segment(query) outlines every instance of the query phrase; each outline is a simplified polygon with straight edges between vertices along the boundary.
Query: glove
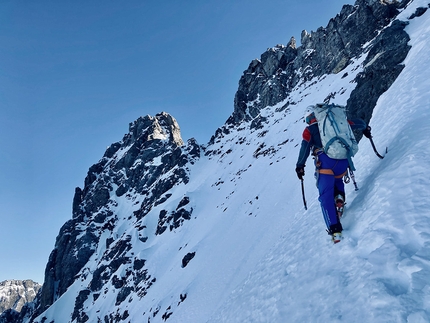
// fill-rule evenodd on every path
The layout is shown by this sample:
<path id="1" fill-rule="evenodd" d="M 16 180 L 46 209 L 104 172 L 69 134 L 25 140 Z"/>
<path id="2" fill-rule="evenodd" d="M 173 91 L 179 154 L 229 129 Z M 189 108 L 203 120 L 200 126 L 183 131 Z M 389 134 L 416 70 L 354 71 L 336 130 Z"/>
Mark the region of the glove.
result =
<path id="1" fill-rule="evenodd" d="M 305 175 L 305 172 L 304 167 L 296 167 L 296 169 L 295 170 L 299 179 L 302 180 L 304 175 Z"/>
<path id="2" fill-rule="evenodd" d="M 368 138 L 369 138 L 373 137 L 371 135 L 371 127 L 369 126 L 367 126 L 366 129 L 363 130 L 363 135 Z"/>

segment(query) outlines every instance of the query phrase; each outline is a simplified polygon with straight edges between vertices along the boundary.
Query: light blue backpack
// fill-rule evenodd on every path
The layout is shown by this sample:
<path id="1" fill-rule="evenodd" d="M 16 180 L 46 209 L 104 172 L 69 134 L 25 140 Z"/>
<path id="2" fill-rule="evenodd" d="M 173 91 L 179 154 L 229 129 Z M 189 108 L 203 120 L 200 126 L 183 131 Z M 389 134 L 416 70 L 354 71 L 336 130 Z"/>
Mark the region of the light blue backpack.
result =
<path id="1" fill-rule="evenodd" d="M 348 159 L 350 168 L 353 172 L 355 169 L 351 158 L 358 152 L 358 145 L 353 132 L 348 122 L 346 112 L 346 108 L 343 106 L 332 104 L 322 104 L 316 104 L 314 107 L 314 112 L 318 125 L 324 152 L 331 158 L 336 159 Z"/>

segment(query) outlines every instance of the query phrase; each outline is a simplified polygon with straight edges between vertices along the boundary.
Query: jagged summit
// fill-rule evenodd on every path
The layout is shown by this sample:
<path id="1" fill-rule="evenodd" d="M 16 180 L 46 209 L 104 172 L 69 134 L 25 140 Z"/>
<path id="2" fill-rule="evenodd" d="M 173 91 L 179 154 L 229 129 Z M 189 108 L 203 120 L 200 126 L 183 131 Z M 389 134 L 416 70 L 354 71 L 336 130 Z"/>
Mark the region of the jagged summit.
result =
<path id="1" fill-rule="evenodd" d="M 113 183 L 117 196 L 121 196 L 131 189 L 135 189 L 138 193 L 144 193 L 160 175 L 166 173 L 176 167 L 182 167 L 191 159 L 198 156 L 198 150 L 195 155 L 185 156 L 181 150 L 199 145 L 192 138 L 189 142 L 189 146 L 185 147 L 180 134 L 180 128 L 175 119 L 167 113 L 163 112 L 153 117 L 149 116 L 141 117 L 129 125 L 129 133 L 124 136 L 122 141 L 114 143 L 107 149 L 102 159 L 96 164 L 91 166 L 85 179 L 85 185 L 83 189 L 77 188 L 73 204 L 73 213 L 74 217 L 85 214 L 91 214 L 106 203 L 109 197 L 108 191 L 113 189 Z M 83 202 L 90 191 L 97 195 L 90 201 Z M 186 179 L 185 173 L 177 176 Z M 142 178 L 142 173 L 146 174 Z M 103 172 L 104 176 L 100 176 Z"/>
<path id="2" fill-rule="evenodd" d="M 75 280 L 76 276 L 95 253 L 98 245 L 102 244 L 100 233 L 106 231 L 111 232 L 112 237 L 108 238 L 109 244 L 117 239 L 113 231 L 119 220 L 117 208 L 122 207 L 125 203 L 130 205 L 129 215 L 136 219 L 142 219 L 156 205 L 166 201 L 170 197 L 163 194 L 176 185 L 188 182 L 188 171 L 186 165 L 193 162 L 200 154 L 200 147 L 192 138 L 185 146 L 181 138 L 179 127 L 175 119 L 167 113 L 163 112 L 153 117 L 147 116 L 141 117 L 129 125 L 129 133 L 125 134 L 122 140 L 108 147 L 102 159 L 97 163 L 91 166 L 85 179 L 83 188 L 76 188 L 73 204 L 73 219 L 67 222 L 61 229 L 56 242 L 55 248 L 51 254 L 46 268 L 45 277 L 41 300 L 41 309 L 49 306 L 64 293 Z M 112 255 L 105 258 L 112 262 L 111 269 L 119 264 Z M 98 290 L 99 283 L 94 280 L 91 290 Z M 119 240 L 127 243 L 128 238 L 124 237 Z"/>
<path id="3" fill-rule="evenodd" d="M 154 117 L 148 116 L 138 118 L 135 122 L 131 123 L 129 127 L 129 131 L 132 136 L 129 140 L 135 140 L 139 138 L 144 139 L 147 141 L 158 139 L 163 140 L 168 140 L 178 146 L 182 146 L 184 144 L 180 133 L 180 129 L 176 119 L 166 112 L 162 112 Z"/>

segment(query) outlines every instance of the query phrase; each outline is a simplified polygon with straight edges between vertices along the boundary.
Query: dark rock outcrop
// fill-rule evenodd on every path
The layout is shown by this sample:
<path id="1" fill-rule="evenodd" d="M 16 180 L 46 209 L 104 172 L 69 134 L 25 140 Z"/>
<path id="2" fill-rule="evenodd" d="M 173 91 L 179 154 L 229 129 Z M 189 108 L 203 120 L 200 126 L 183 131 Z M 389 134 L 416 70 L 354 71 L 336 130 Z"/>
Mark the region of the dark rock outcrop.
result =
<path id="1" fill-rule="evenodd" d="M 396 79 L 404 67 L 403 62 L 410 49 L 408 42 L 410 40 L 409 36 L 404 30 L 407 23 L 395 19 L 391 25 L 383 30 L 375 39 L 372 43 L 365 61 L 364 62 L 364 71 L 358 74 L 355 80 L 357 84 L 355 88 L 347 102 L 348 111 L 350 112 L 350 117 L 358 117 L 363 119 L 368 123 L 371 118 L 373 109 L 380 95 L 386 91 Z"/>
<path id="2" fill-rule="evenodd" d="M 227 133 L 229 127 L 238 125 L 244 121 L 251 121 L 257 117 L 261 109 L 267 106 L 272 106 L 286 99 L 290 91 L 299 84 L 326 74 L 340 73 L 350 63 L 352 59 L 362 54 L 364 50 L 372 49 L 367 62 L 372 61 L 372 66 L 357 79 L 357 91 L 348 103 L 348 110 L 355 111 L 359 105 L 361 107 L 353 114 L 363 116 L 367 122 L 370 118 L 371 113 L 380 94 L 388 88 L 398 75 L 402 68 L 400 64 L 408 52 L 407 36 L 403 29 L 405 24 L 398 22 L 384 30 L 393 20 L 400 9 L 406 5 L 407 1 L 363 0 L 357 0 L 355 5 L 345 5 L 337 16 L 331 19 L 325 28 L 321 27 L 314 32 L 309 33 L 304 30 L 301 35 L 301 46 L 296 47 L 296 42 L 293 37 L 286 46 L 280 45 L 270 48 L 257 59 L 253 60 L 240 79 L 234 102 L 234 111 L 226 123 L 211 140 L 211 144 L 222 133 Z M 364 85 L 378 83 L 370 98 L 357 103 L 356 98 L 361 96 L 370 89 Z M 363 45 L 373 40 L 372 45 L 368 48 L 363 48 Z M 375 80 L 375 76 L 382 79 Z M 377 36 L 382 29 L 382 34 Z"/>
<path id="3" fill-rule="evenodd" d="M 194 252 L 190 252 L 192 253 L 187 253 L 182 260 L 182 267 L 185 268 L 188 264 L 195 256 L 196 253 Z"/>

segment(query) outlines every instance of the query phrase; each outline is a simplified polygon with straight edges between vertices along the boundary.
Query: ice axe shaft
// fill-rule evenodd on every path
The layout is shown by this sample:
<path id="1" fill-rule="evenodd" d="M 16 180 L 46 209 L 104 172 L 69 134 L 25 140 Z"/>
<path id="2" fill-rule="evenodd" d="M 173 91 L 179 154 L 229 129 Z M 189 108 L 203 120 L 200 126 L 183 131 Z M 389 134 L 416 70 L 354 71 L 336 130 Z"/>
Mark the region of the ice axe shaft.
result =
<path id="1" fill-rule="evenodd" d="M 301 179 L 301 184 L 302 196 L 305 210 L 307 210 L 307 205 L 305 196 L 304 185 L 304 181 L 302 177 Z"/>

